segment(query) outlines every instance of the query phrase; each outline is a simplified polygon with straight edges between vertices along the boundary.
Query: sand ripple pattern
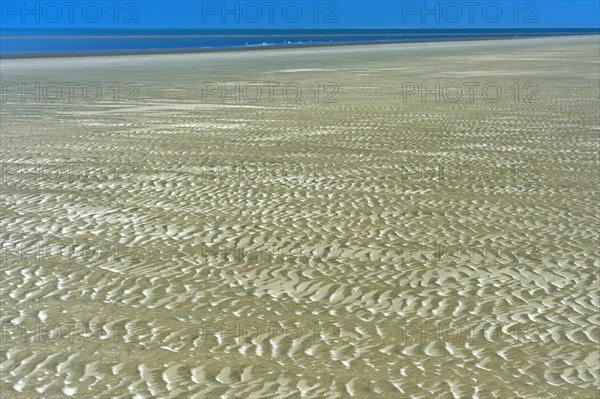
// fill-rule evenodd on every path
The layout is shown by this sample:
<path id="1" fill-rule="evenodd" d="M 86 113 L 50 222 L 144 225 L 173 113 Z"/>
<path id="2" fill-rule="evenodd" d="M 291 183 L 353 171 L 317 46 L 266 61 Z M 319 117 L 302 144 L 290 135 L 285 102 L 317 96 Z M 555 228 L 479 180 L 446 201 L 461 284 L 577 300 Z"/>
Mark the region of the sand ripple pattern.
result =
<path id="1" fill-rule="evenodd" d="M 10 398 L 433 398 L 597 398 L 599 394 L 598 199 L 599 48 L 597 38 L 578 37 L 466 43 L 365 46 L 214 54 L 2 61 L 3 82 L 137 82 L 139 96 L 122 102 L 24 103 L 14 98 L 2 104 L 2 314 L 3 334 L 0 364 L 3 397 Z M 496 82 L 506 89 L 515 82 L 536 82 L 540 87 L 535 102 L 514 101 L 509 95 L 496 102 L 423 102 L 418 95 L 402 100 L 403 82 Z M 203 81 L 295 81 L 307 92 L 299 102 L 267 101 L 228 103 L 202 101 Z M 522 172 L 515 176 L 452 179 L 418 175 L 419 164 L 429 171 L 436 165 L 495 165 Z M 52 163 L 80 168 L 92 164 L 111 173 L 50 179 L 32 177 L 34 165 Z M 337 82 L 337 102 L 314 102 L 309 88 L 316 82 Z M 213 166 L 238 164 L 289 171 L 240 177 L 229 169 L 215 174 Z M 25 248 L 71 248 L 79 257 L 17 252 L 16 243 Z M 435 245 L 473 248 L 472 256 L 436 256 Z M 41 339 L 35 330 L 51 324 L 61 326 L 61 339 Z M 14 165 L 29 165 L 29 172 L 17 177 Z M 517 258 L 504 248 L 528 248 Z M 246 248 L 248 256 L 237 257 L 230 248 Z M 102 254 L 89 254 L 90 245 L 102 245 Z M 223 244 L 227 250 L 202 252 Z M 303 251 L 299 257 L 283 250 Z"/>

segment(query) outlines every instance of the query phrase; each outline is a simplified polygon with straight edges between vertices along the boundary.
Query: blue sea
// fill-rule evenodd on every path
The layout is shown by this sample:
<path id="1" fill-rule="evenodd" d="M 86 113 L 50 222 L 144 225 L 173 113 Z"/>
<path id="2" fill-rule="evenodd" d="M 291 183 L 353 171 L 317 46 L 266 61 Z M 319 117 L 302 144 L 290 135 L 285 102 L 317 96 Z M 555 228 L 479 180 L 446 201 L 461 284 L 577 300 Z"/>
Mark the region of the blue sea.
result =
<path id="1" fill-rule="evenodd" d="M 0 57 L 5 58 L 115 54 L 128 54 L 212 51 L 259 48 L 296 47 L 332 45 L 430 41 L 484 39 L 545 36 L 599 34 L 598 28 L 566 28 L 520 29 L 516 28 L 496 29 L 458 29 L 383 29 L 313 30 L 172 30 L 167 31 L 135 30 L 44 30 L 3 29 L 0 38 Z"/>

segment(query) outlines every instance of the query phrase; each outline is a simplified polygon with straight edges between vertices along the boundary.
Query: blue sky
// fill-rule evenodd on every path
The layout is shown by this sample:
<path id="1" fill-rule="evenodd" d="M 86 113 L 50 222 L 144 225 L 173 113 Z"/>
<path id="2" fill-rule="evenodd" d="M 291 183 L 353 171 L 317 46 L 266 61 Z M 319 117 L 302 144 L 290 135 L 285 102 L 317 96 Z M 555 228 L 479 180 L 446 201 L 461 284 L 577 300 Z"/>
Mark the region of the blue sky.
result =
<path id="1" fill-rule="evenodd" d="M 600 1 L 596 0 L 484 1 L 457 0 L 428 1 L 376 0 L 317 0 L 197 1 L 121 0 L 71 1 L 67 0 L 47 1 L 2 1 L 0 5 L 2 29 L 23 28 L 29 31 L 55 29 L 126 29 L 130 30 L 153 29 L 165 30 L 176 29 L 304 29 L 385 28 L 476 28 L 527 27 L 533 28 L 556 27 L 600 27 Z"/>
<path id="2" fill-rule="evenodd" d="M 531 34 L 531 30 L 547 28 L 575 28 L 584 27 L 597 29 L 600 25 L 600 0 L 552 0 L 492 0 L 414 0 L 243 0 L 239 1 L 157 0 L 46 0 L 36 1 L 26 0 L 12 1 L 0 0 L 0 55 L 7 57 L 13 54 L 45 54 L 143 51 L 237 47 L 302 45 L 308 43 L 353 42 L 367 42 L 397 40 L 434 40 L 444 38 L 494 37 Z M 348 34 L 348 30 L 357 30 L 361 28 L 403 29 L 396 37 L 388 31 L 368 35 L 364 32 Z M 307 29 L 316 29 L 327 33 L 308 34 Z M 193 30 L 194 38 L 178 35 Z M 495 28 L 496 32 L 475 32 Z M 499 28 L 508 29 L 502 33 L 497 33 Z M 244 30 L 237 34 L 229 30 Z"/>

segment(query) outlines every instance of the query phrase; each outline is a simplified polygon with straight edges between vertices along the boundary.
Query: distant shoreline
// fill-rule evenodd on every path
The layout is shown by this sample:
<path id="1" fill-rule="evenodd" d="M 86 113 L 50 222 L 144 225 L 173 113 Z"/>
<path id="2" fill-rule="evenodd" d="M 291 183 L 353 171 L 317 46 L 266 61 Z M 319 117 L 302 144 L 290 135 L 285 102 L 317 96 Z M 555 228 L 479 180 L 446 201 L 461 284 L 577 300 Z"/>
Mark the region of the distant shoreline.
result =
<path id="1" fill-rule="evenodd" d="M 375 45 L 411 43 L 452 42 L 475 41 L 506 40 L 558 37 L 589 36 L 600 36 L 600 31 L 579 31 L 575 32 L 544 32 L 528 34 L 508 33 L 501 35 L 495 34 L 490 36 L 470 37 L 478 34 L 473 32 L 466 37 L 430 38 L 418 38 L 414 39 L 406 38 L 411 34 L 407 34 L 401 39 L 345 41 L 330 42 L 274 43 L 262 45 L 219 47 L 163 48 L 94 50 L 78 51 L 32 52 L 16 52 L 5 54 L 0 53 L 0 60 L 42 58 L 57 58 L 109 56 L 152 55 L 163 55 L 201 53 L 234 52 L 245 51 L 272 50 L 320 47 L 331 47 L 365 45 Z M 146 36 L 129 36 L 137 38 L 146 38 Z M 3 35 L 2 40 L 8 37 Z"/>

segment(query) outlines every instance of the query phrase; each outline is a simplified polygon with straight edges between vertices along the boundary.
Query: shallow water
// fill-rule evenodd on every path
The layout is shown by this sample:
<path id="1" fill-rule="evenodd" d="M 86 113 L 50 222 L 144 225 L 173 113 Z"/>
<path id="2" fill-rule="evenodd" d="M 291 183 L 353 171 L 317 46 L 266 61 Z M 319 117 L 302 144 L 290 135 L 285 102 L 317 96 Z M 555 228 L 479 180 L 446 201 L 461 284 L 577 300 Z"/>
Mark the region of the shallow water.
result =
<path id="1" fill-rule="evenodd" d="M 598 207 L 599 47 L 597 36 L 475 42 L 364 46 L 227 53 L 19 60 L 2 60 L 2 309 L 1 378 L 3 398 L 163 397 L 464 398 L 593 398 L 599 395 Z"/>

